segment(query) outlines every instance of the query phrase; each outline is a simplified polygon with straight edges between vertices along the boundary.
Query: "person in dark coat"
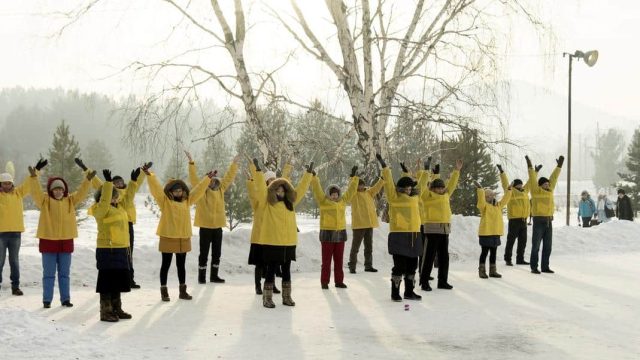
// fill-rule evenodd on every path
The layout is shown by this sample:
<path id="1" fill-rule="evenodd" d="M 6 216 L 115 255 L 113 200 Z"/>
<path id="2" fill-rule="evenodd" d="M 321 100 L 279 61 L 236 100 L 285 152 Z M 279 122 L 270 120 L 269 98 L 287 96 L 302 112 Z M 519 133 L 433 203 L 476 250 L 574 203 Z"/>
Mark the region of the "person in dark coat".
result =
<path id="1" fill-rule="evenodd" d="M 618 189 L 618 198 L 616 211 L 616 215 L 619 220 L 626 220 L 633 221 L 634 213 L 632 207 L 630 198 L 628 197 L 623 189 Z"/>

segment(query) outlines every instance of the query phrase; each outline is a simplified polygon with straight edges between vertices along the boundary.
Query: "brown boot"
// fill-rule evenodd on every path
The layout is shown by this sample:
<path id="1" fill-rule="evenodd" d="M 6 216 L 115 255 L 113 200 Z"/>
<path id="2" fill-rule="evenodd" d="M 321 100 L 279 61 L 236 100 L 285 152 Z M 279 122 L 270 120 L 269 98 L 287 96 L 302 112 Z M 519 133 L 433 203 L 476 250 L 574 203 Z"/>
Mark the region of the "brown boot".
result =
<path id="1" fill-rule="evenodd" d="M 167 286 L 165 285 L 166 286 L 161 286 L 160 291 L 161 289 L 161 297 L 162 301 L 163 301 L 167 302 L 171 300 L 170 299 L 168 292 Z"/>
<path id="2" fill-rule="evenodd" d="M 186 284 L 180 284 L 179 287 L 179 299 L 190 300 L 192 299 L 192 296 L 188 294 L 186 290 L 187 288 Z"/>
<path id="3" fill-rule="evenodd" d="M 112 294 L 111 303 L 113 309 L 113 313 L 120 319 L 131 319 L 132 315 L 123 311 L 122 308 L 122 304 L 120 296 L 120 294 L 114 296 Z"/>
<path id="4" fill-rule="evenodd" d="M 118 322 L 119 318 L 113 311 L 111 300 L 109 295 L 105 294 L 100 294 L 100 320 L 107 322 Z"/>
<path id="5" fill-rule="evenodd" d="M 503 276 L 497 272 L 497 269 L 496 264 L 490 264 L 490 269 L 489 276 L 495 278 L 500 278 Z"/>
<path id="6" fill-rule="evenodd" d="M 485 264 L 481 264 L 478 269 L 479 271 L 479 277 L 483 279 L 488 279 L 487 273 L 486 272 L 486 268 Z"/>
<path id="7" fill-rule="evenodd" d="M 276 305 L 274 303 L 272 298 L 273 296 L 273 283 L 266 283 L 265 281 L 263 289 L 263 306 L 267 308 L 275 308 Z"/>
<path id="8" fill-rule="evenodd" d="M 292 291 L 291 282 L 289 281 L 283 281 L 282 284 L 282 297 L 283 305 L 290 306 L 295 306 L 295 302 L 292 300 L 291 295 Z"/>

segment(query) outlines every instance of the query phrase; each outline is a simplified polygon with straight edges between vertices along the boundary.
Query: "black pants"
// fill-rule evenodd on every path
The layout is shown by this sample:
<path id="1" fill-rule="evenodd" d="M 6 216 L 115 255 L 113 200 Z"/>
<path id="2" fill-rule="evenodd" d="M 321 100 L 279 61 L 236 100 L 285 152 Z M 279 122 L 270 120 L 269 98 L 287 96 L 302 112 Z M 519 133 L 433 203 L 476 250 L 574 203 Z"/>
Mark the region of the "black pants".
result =
<path id="1" fill-rule="evenodd" d="M 582 217 L 582 226 L 586 228 L 587 227 L 591 227 L 591 223 L 590 222 L 592 217 Z"/>
<path id="2" fill-rule="evenodd" d="M 171 263 L 172 263 L 173 253 L 162 253 L 162 263 L 160 273 L 160 278 L 161 286 L 166 286 L 167 282 L 168 273 Z M 186 272 L 185 268 L 186 258 L 186 253 L 176 253 L 176 265 L 178 274 L 179 284 L 186 284 Z"/>
<path id="3" fill-rule="evenodd" d="M 421 265 L 420 279 L 422 284 L 427 284 L 427 283 L 432 271 L 435 257 L 437 252 L 439 266 L 438 267 L 438 283 L 447 283 L 448 279 L 449 259 L 448 248 L 449 238 L 449 234 L 443 234 L 429 233 L 426 234 L 427 240 L 426 257 Z"/>
<path id="4" fill-rule="evenodd" d="M 526 248 L 527 238 L 527 224 L 526 219 L 509 219 L 508 225 L 508 229 L 507 242 L 505 249 L 504 258 L 505 261 L 511 261 L 512 257 L 512 252 L 514 244 L 517 237 L 516 262 L 520 263 L 524 262 L 524 253 Z"/>
<path id="5" fill-rule="evenodd" d="M 277 269 L 280 268 L 282 272 L 282 282 L 291 281 L 291 261 L 287 261 L 283 263 L 269 263 L 264 266 L 265 278 L 265 283 L 275 283 L 275 274 Z"/>
<path id="6" fill-rule="evenodd" d="M 133 223 L 129 221 L 128 225 L 130 241 L 129 254 L 129 264 L 130 274 L 132 285 L 134 282 L 134 272 L 133 261 L 134 239 L 134 232 Z"/>
<path id="7" fill-rule="evenodd" d="M 394 265 L 392 269 L 392 276 L 400 276 L 404 275 L 406 277 L 410 276 L 415 275 L 417 267 L 418 262 L 418 258 L 414 258 L 401 255 L 393 255 L 393 259 Z"/>
<path id="8" fill-rule="evenodd" d="M 221 253 L 222 233 L 222 228 L 217 228 L 213 229 L 209 228 L 203 228 L 201 227 L 199 231 L 200 238 L 199 267 L 206 267 L 208 259 L 209 249 L 211 246 L 211 260 L 212 266 L 217 267 L 220 262 Z"/>
<path id="9" fill-rule="evenodd" d="M 487 254 L 491 254 L 490 255 L 489 261 L 491 265 L 495 265 L 496 264 L 497 252 L 497 247 L 494 247 L 482 246 L 482 249 L 479 261 L 480 264 L 483 265 L 487 262 L 486 261 Z"/>

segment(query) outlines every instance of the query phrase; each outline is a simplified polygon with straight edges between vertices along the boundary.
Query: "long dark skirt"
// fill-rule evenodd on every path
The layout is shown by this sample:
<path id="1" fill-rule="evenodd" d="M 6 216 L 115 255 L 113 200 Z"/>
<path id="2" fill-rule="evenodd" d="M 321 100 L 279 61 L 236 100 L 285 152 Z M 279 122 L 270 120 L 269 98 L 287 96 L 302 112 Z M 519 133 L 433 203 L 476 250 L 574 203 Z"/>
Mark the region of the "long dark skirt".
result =
<path id="1" fill-rule="evenodd" d="M 262 245 L 262 259 L 263 263 L 278 263 L 282 264 L 288 261 L 296 261 L 296 246 L 282 246 L 266 245 Z"/>
<path id="2" fill-rule="evenodd" d="M 250 247 L 250 251 L 248 260 L 248 264 L 251 265 L 262 266 L 263 264 L 263 255 L 262 246 L 264 245 L 251 243 Z"/>
<path id="3" fill-rule="evenodd" d="M 129 292 L 131 283 L 131 275 L 129 265 L 129 248 L 123 248 L 112 249 L 106 248 L 98 248 L 96 251 L 96 266 L 98 270 L 98 275 L 96 289 L 96 293 L 106 293 Z"/>

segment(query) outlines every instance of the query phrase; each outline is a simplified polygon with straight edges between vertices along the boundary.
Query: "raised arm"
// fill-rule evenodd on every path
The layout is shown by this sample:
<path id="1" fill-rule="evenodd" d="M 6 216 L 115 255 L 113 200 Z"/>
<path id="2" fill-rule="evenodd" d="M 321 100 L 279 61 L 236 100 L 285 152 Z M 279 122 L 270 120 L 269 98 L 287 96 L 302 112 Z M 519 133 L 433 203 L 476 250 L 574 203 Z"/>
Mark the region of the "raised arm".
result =
<path id="1" fill-rule="evenodd" d="M 89 191 L 91 187 L 91 180 L 95 175 L 95 170 L 92 177 L 91 173 L 87 174 L 87 175 L 82 182 L 79 188 L 73 193 L 69 195 L 72 202 L 75 206 L 83 202 L 87 198 Z"/>
<path id="2" fill-rule="evenodd" d="M 101 195 L 100 200 L 93 209 L 93 215 L 96 219 L 105 217 L 110 208 L 110 205 L 113 193 L 113 185 L 110 171 L 106 169 L 103 172 L 106 181 L 104 183 L 101 190 Z"/>
<path id="3" fill-rule="evenodd" d="M 500 176 L 501 186 L 504 192 L 505 191 L 506 192 L 509 186 L 509 183 L 508 178 L 501 165 L 500 166 L 499 164 L 495 166 L 498 168 Z"/>
<path id="4" fill-rule="evenodd" d="M 165 195 L 163 187 L 155 174 L 156 173 L 149 172 L 147 175 L 149 190 L 151 194 L 158 203 L 159 203 L 164 199 L 166 195 Z"/>
<path id="5" fill-rule="evenodd" d="M 313 176 L 311 184 L 312 188 L 312 192 L 317 204 L 320 206 L 321 205 L 326 201 L 326 197 L 323 190 L 318 176 Z"/>
<path id="6" fill-rule="evenodd" d="M 462 160 L 456 160 L 456 167 L 454 171 L 452 173 L 447 183 L 447 185 L 446 190 L 449 195 L 453 194 L 457 186 L 459 179 L 460 175 L 460 171 L 462 167 Z"/>
<path id="7" fill-rule="evenodd" d="M 381 191 L 384 186 L 385 183 L 383 179 L 381 178 L 379 178 L 377 182 L 370 188 L 366 191 L 372 196 L 374 196 L 376 195 Z"/>
<path id="8" fill-rule="evenodd" d="M 40 209 L 44 201 L 45 195 L 43 191 L 38 177 L 37 172 L 33 167 L 29 166 L 28 168 L 30 175 L 27 181 L 29 185 L 28 186 L 31 195 L 33 199 L 36 206 Z"/>
<path id="9" fill-rule="evenodd" d="M 201 178 L 195 186 L 191 189 L 188 200 L 189 204 L 192 205 L 198 202 L 204 195 L 211 180 L 213 176 L 213 172 L 209 172 L 208 174 Z"/>
<path id="10" fill-rule="evenodd" d="M 357 166 L 354 166 L 354 167 L 356 171 L 352 171 L 352 175 L 347 189 L 342 198 L 342 200 L 346 202 L 349 203 L 357 191 L 357 189 L 359 182 L 359 178 L 356 174 L 357 168 Z"/>
<path id="11" fill-rule="evenodd" d="M 555 188 L 564 160 L 564 156 L 561 155 L 557 160 L 556 158 L 557 166 L 553 171 L 551 174 L 549 179 L 550 183 L 550 188 L 552 192 Z"/>
<path id="12" fill-rule="evenodd" d="M 512 194 L 512 190 L 509 186 L 505 191 L 503 196 L 501 200 L 498 202 L 498 206 L 501 208 L 505 207 L 508 203 L 511 198 Z"/>
<path id="13" fill-rule="evenodd" d="M 480 187 L 479 188 L 476 184 L 477 198 L 477 207 L 482 211 L 485 207 L 487 203 L 486 202 L 485 196 L 485 192 L 484 188 Z"/>
<path id="14" fill-rule="evenodd" d="M 221 180 L 221 182 L 220 187 L 223 192 L 226 191 L 233 182 L 237 174 L 238 168 L 238 164 L 239 156 L 236 156 L 233 160 L 231 164 L 229 166 L 224 176 Z"/>
<path id="15" fill-rule="evenodd" d="M 296 199 L 293 205 L 296 206 L 303 200 L 305 194 L 308 189 L 313 177 L 314 177 L 315 172 L 313 168 L 313 161 L 307 167 L 306 171 L 303 176 L 299 183 L 295 188 L 296 194 Z"/>

